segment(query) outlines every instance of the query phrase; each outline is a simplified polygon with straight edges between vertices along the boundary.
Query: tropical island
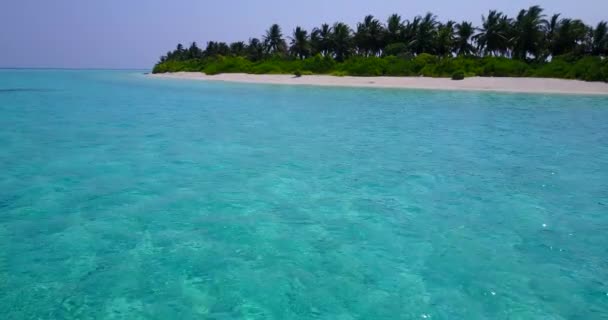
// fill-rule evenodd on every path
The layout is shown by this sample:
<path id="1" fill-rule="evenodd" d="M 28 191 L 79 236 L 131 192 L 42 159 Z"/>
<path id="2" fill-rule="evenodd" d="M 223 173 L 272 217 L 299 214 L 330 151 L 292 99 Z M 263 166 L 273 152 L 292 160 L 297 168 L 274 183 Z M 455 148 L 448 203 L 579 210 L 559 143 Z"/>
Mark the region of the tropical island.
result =
<path id="1" fill-rule="evenodd" d="M 153 73 L 193 72 L 215 75 L 224 73 L 311 75 L 354 76 L 376 77 L 381 76 L 405 77 L 409 76 L 446 77 L 458 80 L 468 77 L 536 77 L 608 82 L 608 23 L 603 21 L 594 26 L 587 25 L 580 19 L 565 17 L 560 14 L 546 15 L 541 7 L 533 6 L 519 12 L 515 18 L 493 9 L 482 17 L 482 24 L 478 27 L 467 21 L 457 22 L 453 21 L 441 22 L 431 13 L 408 20 L 397 14 L 389 16 L 385 24 L 370 14 L 353 29 L 344 23 L 324 24 L 310 32 L 298 26 L 287 38 L 279 25 L 273 24 L 261 39 L 251 37 L 248 42 L 238 42 L 230 43 L 209 41 L 203 50 L 194 42 L 187 48 L 179 43 L 175 50 L 167 52 L 153 68 Z"/>

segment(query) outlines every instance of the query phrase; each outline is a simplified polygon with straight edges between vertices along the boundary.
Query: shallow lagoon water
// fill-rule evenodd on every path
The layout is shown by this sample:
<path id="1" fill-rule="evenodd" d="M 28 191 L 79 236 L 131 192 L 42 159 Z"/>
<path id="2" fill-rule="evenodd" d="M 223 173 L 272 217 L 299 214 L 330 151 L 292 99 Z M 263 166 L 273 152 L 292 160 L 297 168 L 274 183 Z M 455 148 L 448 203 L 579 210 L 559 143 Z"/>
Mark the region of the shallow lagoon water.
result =
<path id="1" fill-rule="evenodd" d="M 608 97 L 347 88 L 299 87 L 151 79 L 132 71 L 0 70 L 0 313 L 3 319 L 603 319 L 608 318 Z"/>

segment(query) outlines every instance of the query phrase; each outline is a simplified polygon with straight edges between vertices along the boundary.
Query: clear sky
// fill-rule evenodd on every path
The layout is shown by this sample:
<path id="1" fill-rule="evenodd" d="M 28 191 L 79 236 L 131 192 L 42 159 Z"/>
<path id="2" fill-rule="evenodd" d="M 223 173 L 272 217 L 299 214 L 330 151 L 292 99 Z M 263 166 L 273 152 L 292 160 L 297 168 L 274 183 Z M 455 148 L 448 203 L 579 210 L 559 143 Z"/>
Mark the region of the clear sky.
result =
<path id="1" fill-rule="evenodd" d="M 409 1 L 405 0 L 308 0 L 299 1 L 279 0 L 227 0 L 219 1 L 197 0 L 3 0 L 0 9 L 0 67 L 125 68 L 151 68 L 161 54 L 172 48 L 179 42 L 186 44 L 196 40 L 202 47 L 208 40 L 232 41 L 241 40 L 245 41 L 252 36 L 260 37 L 271 23 L 279 23 L 287 36 L 297 24 L 309 29 L 325 22 L 343 21 L 353 26 L 367 14 L 372 14 L 384 21 L 389 14 L 398 13 L 408 19 L 416 15 L 431 11 L 443 21 L 448 19 L 473 21 L 477 25 L 489 9 L 497 9 L 513 16 L 522 8 L 537 4 L 545 8 L 547 14 L 560 13 L 564 16 L 583 19 L 588 24 L 595 24 L 601 20 L 608 20 L 608 0 L 538 0 L 534 1 L 518 0 L 468 0 L 464 1 L 442 0 Z"/>

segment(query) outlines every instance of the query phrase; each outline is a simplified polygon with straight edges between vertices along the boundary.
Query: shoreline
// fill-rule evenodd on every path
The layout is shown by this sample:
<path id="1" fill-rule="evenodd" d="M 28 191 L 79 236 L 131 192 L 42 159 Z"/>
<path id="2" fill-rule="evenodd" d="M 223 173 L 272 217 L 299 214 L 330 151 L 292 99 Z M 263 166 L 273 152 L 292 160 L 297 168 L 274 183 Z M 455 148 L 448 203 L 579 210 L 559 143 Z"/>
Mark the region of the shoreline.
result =
<path id="1" fill-rule="evenodd" d="M 587 82 L 579 80 L 572 80 L 548 78 L 500 77 L 472 77 L 461 80 L 452 80 L 448 78 L 413 77 L 362 77 L 346 76 L 342 77 L 326 75 L 305 75 L 298 77 L 291 75 L 258 74 L 227 73 L 215 75 L 208 75 L 198 72 L 178 72 L 174 73 L 152 74 L 145 75 L 151 78 L 166 79 L 176 79 L 266 84 L 291 85 L 326 86 L 407 89 L 470 91 L 560 94 L 591 95 L 608 95 L 608 83 L 600 82 Z"/>

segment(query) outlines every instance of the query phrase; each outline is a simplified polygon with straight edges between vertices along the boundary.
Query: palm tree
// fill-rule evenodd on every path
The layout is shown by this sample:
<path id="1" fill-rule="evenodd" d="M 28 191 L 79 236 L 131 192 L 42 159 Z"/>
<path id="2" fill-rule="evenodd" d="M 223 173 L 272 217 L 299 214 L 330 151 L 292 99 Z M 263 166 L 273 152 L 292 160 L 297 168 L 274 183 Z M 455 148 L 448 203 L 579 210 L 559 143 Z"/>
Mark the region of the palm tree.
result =
<path id="1" fill-rule="evenodd" d="M 471 44 L 471 40 L 474 34 L 475 30 L 471 22 L 464 21 L 455 25 L 456 35 L 454 45 L 455 52 L 459 56 L 467 56 L 475 54 L 475 47 Z"/>
<path id="2" fill-rule="evenodd" d="M 219 55 L 224 56 L 226 56 L 230 54 L 230 47 L 224 42 L 219 42 L 209 41 L 206 48 L 204 52 L 204 55 L 208 57 Z"/>
<path id="3" fill-rule="evenodd" d="M 282 34 L 281 27 L 277 24 L 273 24 L 267 31 L 264 37 L 264 43 L 268 52 L 272 54 L 280 54 L 286 52 L 286 44 Z"/>
<path id="4" fill-rule="evenodd" d="M 354 38 L 355 45 L 359 53 L 365 56 L 376 55 L 383 49 L 383 39 L 384 29 L 379 20 L 375 19 L 372 15 L 367 15 L 362 23 L 358 23 Z"/>
<path id="5" fill-rule="evenodd" d="M 246 46 L 244 42 L 240 41 L 236 42 L 234 42 L 230 44 L 230 51 L 233 56 L 244 56 L 246 51 Z"/>
<path id="6" fill-rule="evenodd" d="M 311 44 L 313 48 L 314 54 L 319 53 L 326 57 L 329 54 L 332 44 L 332 28 L 327 24 L 322 24 L 321 28 L 314 28 L 311 34 Z"/>
<path id="7" fill-rule="evenodd" d="M 373 19 L 371 15 L 367 30 L 368 30 L 368 36 L 370 41 L 371 53 L 376 56 L 380 54 L 385 46 L 384 40 L 385 28 L 379 20 Z"/>
<path id="8" fill-rule="evenodd" d="M 175 51 L 174 56 L 177 60 L 184 60 L 185 58 L 185 51 L 184 46 L 180 43 L 178 43 L 178 44 Z"/>
<path id="9" fill-rule="evenodd" d="M 551 16 L 551 19 L 547 20 L 545 26 L 545 37 L 547 41 L 549 46 L 550 46 L 555 36 L 556 32 L 560 19 L 559 19 L 561 14 L 558 13 Z"/>
<path id="10" fill-rule="evenodd" d="M 202 51 L 198 46 L 196 42 L 193 42 L 189 48 L 187 52 L 188 59 L 196 59 L 202 57 Z"/>
<path id="11" fill-rule="evenodd" d="M 525 60 L 529 55 L 539 58 L 543 46 L 544 36 L 543 28 L 547 23 L 542 13 L 543 9 L 538 6 L 533 6 L 526 10 L 521 10 L 518 15 L 514 23 L 513 33 L 513 54 L 515 58 Z"/>
<path id="12" fill-rule="evenodd" d="M 396 14 L 392 14 L 387 20 L 384 40 L 387 45 L 403 42 L 404 24 L 400 15 Z"/>
<path id="13" fill-rule="evenodd" d="M 455 40 L 454 31 L 455 21 L 449 21 L 445 24 L 439 23 L 437 27 L 437 34 L 435 40 L 435 48 L 434 52 L 439 56 L 447 56 L 451 55 L 454 50 L 454 46 Z"/>
<path id="14" fill-rule="evenodd" d="M 209 57 L 218 55 L 219 53 L 218 47 L 218 43 L 214 41 L 208 41 L 207 44 L 206 48 L 204 51 L 205 56 Z"/>
<path id="15" fill-rule="evenodd" d="M 357 23 L 357 28 L 353 36 L 353 42 L 357 52 L 359 55 L 368 56 L 370 50 L 370 46 L 367 33 L 366 27 L 364 23 Z"/>
<path id="16" fill-rule="evenodd" d="M 403 40 L 407 47 L 413 52 L 415 49 L 416 39 L 420 23 L 422 19 L 420 16 L 416 16 L 412 21 L 406 21 L 404 24 L 403 30 L 402 32 Z"/>
<path id="17" fill-rule="evenodd" d="M 338 22 L 333 25 L 332 31 L 332 35 L 331 48 L 333 52 L 335 59 L 340 62 L 344 61 L 345 59 L 349 57 L 352 51 L 352 32 L 349 26 L 341 22 Z"/>
<path id="18" fill-rule="evenodd" d="M 608 26 L 607 22 L 603 21 L 598 23 L 598 25 L 593 29 L 592 34 L 592 49 L 591 51 L 593 55 L 608 55 Z"/>
<path id="19" fill-rule="evenodd" d="M 545 23 L 543 29 L 544 33 L 544 37 L 543 54 L 540 60 L 545 61 L 552 53 L 552 49 L 554 45 L 556 35 L 560 19 L 561 14 L 557 13 L 558 14 L 553 14 L 549 20 L 545 20 Z"/>
<path id="20" fill-rule="evenodd" d="M 480 51 L 487 55 L 505 55 L 508 51 L 510 39 L 509 34 L 510 30 L 510 19 L 502 13 L 494 10 L 490 10 L 487 16 L 482 16 L 482 26 L 480 32 L 472 38 L 477 41 L 478 45 Z"/>
<path id="21" fill-rule="evenodd" d="M 217 54 L 224 56 L 228 56 L 230 53 L 230 48 L 227 43 L 223 42 L 218 42 L 217 45 Z"/>
<path id="22" fill-rule="evenodd" d="M 433 53 L 437 25 L 436 16 L 429 12 L 423 17 L 416 17 L 414 21 L 413 30 L 411 31 L 415 31 L 413 43 L 414 51 L 416 54 L 425 53 Z"/>
<path id="23" fill-rule="evenodd" d="M 562 55 L 568 53 L 581 54 L 588 50 L 585 45 L 589 33 L 589 29 L 581 20 L 562 19 L 557 23 L 550 49 L 553 56 Z"/>
<path id="24" fill-rule="evenodd" d="M 247 57 L 252 61 L 258 61 L 264 58 L 265 49 L 264 46 L 260 40 L 256 38 L 250 38 L 247 47 Z"/>
<path id="25" fill-rule="evenodd" d="M 309 56 L 310 52 L 310 46 L 309 37 L 307 31 L 298 26 L 294 31 L 291 40 L 290 52 L 298 58 L 303 59 Z"/>

